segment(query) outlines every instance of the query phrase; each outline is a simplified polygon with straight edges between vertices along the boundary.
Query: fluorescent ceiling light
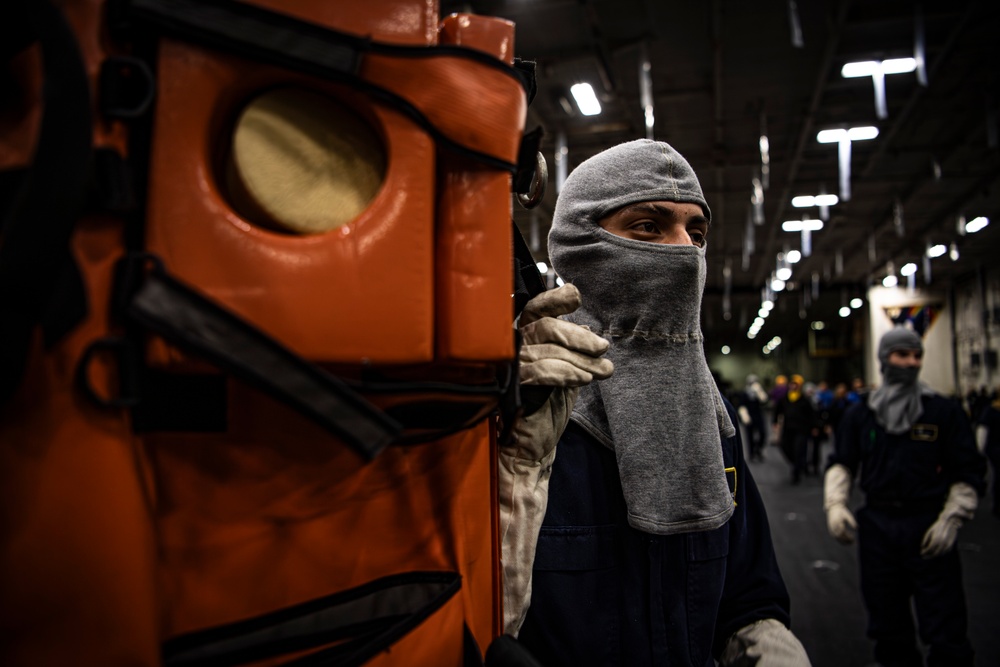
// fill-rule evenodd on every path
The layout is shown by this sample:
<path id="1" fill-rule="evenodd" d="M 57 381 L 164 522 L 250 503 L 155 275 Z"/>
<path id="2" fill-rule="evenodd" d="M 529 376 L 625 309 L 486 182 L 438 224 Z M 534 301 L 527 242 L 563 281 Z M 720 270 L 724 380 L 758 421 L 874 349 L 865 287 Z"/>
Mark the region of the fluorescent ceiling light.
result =
<path id="1" fill-rule="evenodd" d="M 870 76 L 880 69 L 880 62 L 876 61 L 859 61 L 845 64 L 842 68 L 842 76 L 845 78 L 854 78 L 866 76 Z"/>
<path id="2" fill-rule="evenodd" d="M 785 281 L 776 278 L 770 282 L 771 289 L 775 292 L 780 292 L 784 290 L 786 285 Z"/>
<path id="3" fill-rule="evenodd" d="M 988 218 L 980 216 L 966 223 L 965 230 L 968 233 L 975 233 L 988 226 L 989 222 Z"/>
<path id="4" fill-rule="evenodd" d="M 766 318 L 768 317 L 770 311 L 767 310 L 763 308 L 760 308 L 758 312 L 758 317 L 767 319 Z"/>
<path id="5" fill-rule="evenodd" d="M 591 116 L 601 114 L 601 106 L 596 96 L 592 87 L 589 83 L 579 83 L 571 86 L 571 92 L 581 113 L 586 116 Z"/>
<path id="6" fill-rule="evenodd" d="M 761 307 L 766 310 L 769 311 L 773 309 L 774 307 L 774 302 L 770 300 L 766 300 L 762 302 Z"/>
<path id="7" fill-rule="evenodd" d="M 900 274 L 904 276 L 909 276 L 917 272 L 917 264 L 910 262 L 901 267 Z"/>
<path id="8" fill-rule="evenodd" d="M 877 127 L 871 126 L 859 126 L 848 129 L 835 129 L 821 130 L 817 135 L 817 141 L 820 143 L 837 143 L 845 139 L 852 141 L 867 140 L 876 138 L 879 132 Z"/>
<path id="9" fill-rule="evenodd" d="M 812 329 L 818 331 L 825 329 L 825 323 L 822 321 L 814 321 L 810 324 Z"/>
<path id="10" fill-rule="evenodd" d="M 777 269 L 775 275 L 778 280 L 783 282 L 789 280 L 792 275 L 792 270 L 787 267 L 784 267 Z"/>
<path id="11" fill-rule="evenodd" d="M 888 287 L 896 287 L 898 283 L 897 277 L 893 274 L 889 274 L 884 278 L 882 282 L 883 286 Z M 847 308 L 848 312 L 851 309 Z"/>
<path id="12" fill-rule="evenodd" d="M 868 140 L 873 139 L 878 136 L 879 132 L 878 128 L 873 126 L 861 126 L 848 129 L 848 137 L 851 141 Z"/>
<path id="13" fill-rule="evenodd" d="M 881 70 L 882 74 L 892 74 L 913 72 L 916 68 L 916 60 L 911 57 L 891 59 L 883 61 L 863 61 L 847 63 L 842 67 L 842 76 L 845 78 L 854 78 L 867 76 L 871 76 Z"/>
<path id="14" fill-rule="evenodd" d="M 759 316 L 754 320 L 753 325 L 757 327 L 761 327 L 765 322 L 765 318 Z"/>
<path id="15" fill-rule="evenodd" d="M 782 230 L 787 232 L 818 231 L 823 228 L 823 224 L 822 220 L 816 219 L 809 219 L 805 220 L 790 220 L 782 222 Z"/>
<path id="16" fill-rule="evenodd" d="M 536 263 L 536 267 L 539 272 L 540 273 L 544 274 L 548 272 L 548 267 L 546 263 L 541 261 Z"/>
<path id="17" fill-rule="evenodd" d="M 881 66 L 884 74 L 888 74 L 907 73 L 915 71 L 916 67 L 916 60 L 911 57 L 905 57 L 903 58 L 889 59 L 882 61 Z"/>
<path id="18" fill-rule="evenodd" d="M 827 194 L 814 196 L 806 195 L 793 197 L 791 202 L 793 207 L 800 208 L 806 208 L 816 206 L 829 206 L 837 204 L 839 200 L 838 196 L 834 194 Z"/>
<path id="19" fill-rule="evenodd" d="M 864 304 L 861 298 L 856 297 L 851 300 L 850 305 L 851 309 L 857 309 L 859 308 Z"/>
<path id="20" fill-rule="evenodd" d="M 786 260 L 790 263 L 794 264 L 799 262 L 801 259 L 801 252 L 797 250 L 790 250 L 786 255 Z"/>
<path id="21" fill-rule="evenodd" d="M 839 315 L 843 318 L 845 318 L 849 316 L 851 312 L 851 310 L 848 306 L 844 306 L 839 309 Z"/>
<path id="22" fill-rule="evenodd" d="M 942 244 L 938 244 L 931 247 L 927 249 L 927 256 L 931 258 L 935 258 L 944 255 L 947 251 L 947 247 Z"/>
<path id="23" fill-rule="evenodd" d="M 778 336 L 775 336 L 771 341 L 771 342 L 774 346 L 778 346 L 782 343 L 782 339 Z"/>

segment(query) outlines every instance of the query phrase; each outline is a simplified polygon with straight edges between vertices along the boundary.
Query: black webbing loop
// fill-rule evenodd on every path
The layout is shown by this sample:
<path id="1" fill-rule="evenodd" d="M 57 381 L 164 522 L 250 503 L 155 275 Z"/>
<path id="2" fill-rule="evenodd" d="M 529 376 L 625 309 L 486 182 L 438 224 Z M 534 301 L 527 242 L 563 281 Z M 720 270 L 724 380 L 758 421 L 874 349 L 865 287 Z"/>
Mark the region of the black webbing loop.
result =
<path id="1" fill-rule="evenodd" d="M 189 350 L 239 379 L 259 389 L 303 414 L 335 434 L 366 460 L 371 460 L 386 446 L 398 438 L 402 430 L 401 426 L 334 376 L 307 361 L 223 307 L 213 302 L 169 275 L 157 258 L 147 255 L 141 258 L 153 268 L 140 279 L 130 278 L 138 286 L 127 306 L 128 317 L 179 347 Z"/>
<path id="2" fill-rule="evenodd" d="M 61 13 L 47 0 L 24 2 L 25 31 L 36 34 L 42 50 L 44 85 L 44 110 L 33 164 L 2 224 L 3 236 L 0 240 L 0 405 L 7 403 L 24 375 L 31 338 L 35 328 L 49 316 L 57 316 L 57 323 L 46 332 L 49 345 L 86 315 L 86 296 L 69 250 L 69 241 L 74 223 L 85 201 L 92 141 L 90 102 L 87 73 L 73 32 Z M 65 303 L 76 302 L 75 308 L 55 308 L 52 302 L 57 297 Z"/>
<path id="3" fill-rule="evenodd" d="M 103 113 L 107 118 L 129 120 L 143 116 L 149 111 L 155 97 L 156 87 L 155 78 L 148 64 L 141 59 L 129 56 L 110 56 L 102 62 L 99 77 L 99 102 Z"/>
<path id="4" fill-rule="evenodd" d="M 547 289 L 535 262 L 527 245 L 517 226 L 513 223 L 514 261 L 514 281 L 515 317 L 519 317 L 528 301 Z M 523 416 L 527 416 L 532 414 L 542 407 L 551 395 L 553 388 L 542 386 L 520 386 L 516 397 L 523 410 Z M 516 348 L 520 350 L 520 339 Z"/>
<path id="5" fill-rule="evenodd" d="M 137 22 L 148 24 L 170 35 L 251 59 L 353 86 L 390 105 L 407 116 L 434 138 L 439 145 L 485 165 L 513 173 L 518 166 L 507 160 L 469 147 L 443 133 L 425 114 L 406 98 L 361 78 L 358 74 L 366 52 L 408 58 L 459 57 L 488 66 L 506 74 L 527 90 L 531 82 L 525 68 L 515 68 L 481 51 L 459 46 L 416 47 L 380 43 L 316 25 L 245 3 L 232 2 L 228 0 L 129 0 L 124 8 L 126 15 Z"/>
<path id="6" fill-rule="evenodd" d="M 131 408 L 138 404 L 139 398 L 138 364 L 136 358 L 138 352 L 130 338 L 110 336 L 92 341 L 85 350 L 76 367 L 76 386 L 91 400 L 104 408 Z M 118 383 L 117 392 L 112 395 L 105 395 L 97 391 L 90 380 L 90 366 L 95 357 L 102 354 L 112 356 L 118 371 Z"/>
<path id="7" fill-rule="evenodd" d="M 453 572 L 407 572 L 382 578 L 349 590 L 238 622 L 192 633 L 168 640 L 163 647 L 165 667 L 228 667 L 313 649 L 336 642 L 340 643 L 282 664 L 297 667 L 331 666 L 350 667 L 360 665 L 391 646 L 419 625 L 461 590 L 461 576 Z"/>

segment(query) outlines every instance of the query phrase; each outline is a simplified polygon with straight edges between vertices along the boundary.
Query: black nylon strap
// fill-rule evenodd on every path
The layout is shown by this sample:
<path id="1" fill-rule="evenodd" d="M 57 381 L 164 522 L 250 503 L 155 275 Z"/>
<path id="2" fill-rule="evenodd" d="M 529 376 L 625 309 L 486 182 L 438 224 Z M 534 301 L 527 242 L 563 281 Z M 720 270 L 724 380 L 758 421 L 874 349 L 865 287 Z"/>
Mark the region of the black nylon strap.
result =
<path id="1" fill-rule="evenodd" d="M 24 374 L 28 348 L 35 328 L 49 316 L 57 314 L 59 319 L 47 334 L 50 344 L 76 324 L 86 314 L 86 297 L 69 250 L 69 239 L 76 219 L 84 205 L 90 164 L 92 135 L 88 78 L 76 40 L 70 27 L 60 12 L 47 0 L 20 3 L 27 21 L 26 32 L 37 35 L 44 61 L 44 108 L 34 161 L 2 225 L 3 236 L 0 240 L 0 406 L 10 399 Z M 62 305 L 75 304 L 73 309 L 52 307 L 56 295 Z"/>
<path id="2" fill-rule="evenodd" d="M 304 667 L 323 665 L 350 667 L 361 664 L 399 640 L 452 598 L 462 588 L 460 575 L 453 572 L 408 572 L 382 578 L 352 589 L 246 620 L 181 636 L 167 641 L 163 650 L 165 667 L 224 667 L 252 662 L 318 647 L 334 642 L 341 643 L 283 664 Z"/>
<path id="3" fill-rule="evenodd" d="M 469 147 L 446 135 L 406 98 L 362 79 L 358 75 L 364 55 L 370 53 L 412 58 L 432 58 L 438 56 L 457 56 L 489 66 L 508 75 L 526 89 L 530 85 L 528 75 L 481 51 L 457 46 L 413 47 L 378 43 L 342 32 L 332 30 L 245 3 L 232 2 L 228 0 L 128 0 L 127 14 L 138 22 L 149 24 L 171 35 L 255 60 L 351 85 L 389 104 L 409 117 L 445 148 L 491 167 L 514 173 L 518 165 Z"/>
<path id="4" fill-rule="evenodd" d="M 371 460 L 387 445 L 399 437 L 401 426 L 338 379 L 300 357 L 240 318 L 168 275 L 158 264 L 142 281 L 128 305 L 128 316 L 178 346 L 191 350 L 223 370 L 261 390 L 315 421 L 342 439 L 366 460 Z"/>

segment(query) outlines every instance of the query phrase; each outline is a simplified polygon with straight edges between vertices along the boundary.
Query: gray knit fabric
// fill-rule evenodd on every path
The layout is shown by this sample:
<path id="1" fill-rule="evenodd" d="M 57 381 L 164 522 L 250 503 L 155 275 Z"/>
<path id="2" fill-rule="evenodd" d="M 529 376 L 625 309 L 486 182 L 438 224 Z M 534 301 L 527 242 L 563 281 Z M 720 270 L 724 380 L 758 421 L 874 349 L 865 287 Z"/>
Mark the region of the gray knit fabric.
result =
<path id="1" fill-rule="evenodd" d="M 868 404 L 875 414 L 876 420 L 888 433 L 897 434 L 908 432 L 922 413 L 921 395 L 929 395 L 934 392 L 917 380 L 920 368 L 912 367 L 905 368 L 892 365 L 888 360 L 890 353 L 897 350 L 923 350 L 922 342 L 919 336 L 913 331 L 904 327 L 896 327 L 883 335 L 879 343 L 878 354 L 883 381 L 880 386 L 869 394 Z"/>
<path id="2" fill-rule="evenodd" d="M 566 318 L 586 326 L 611 342 L 607 357 L 616 365 L 612 378 L 584 386 L 571 417 L 606 446 L 615 450 L 631 526 L 655 534 L 670 534 L 714 529 L 724 524 L 733 512 L 733 499 L 726 477 L 719 438 L 736 433 L 705 361 L 699 311 L 706 273 L 705 250 L 693 246 L 663 245 L 621 238 L 599 227 L 599 219 L 626 205 L 646 201 L 696 202 L 711 217 L 695 173 L 681 155 L 666 143 L 641 140 L 619 145 L 583 162 L 566 180 L 556 206 L 548 248 L 553 267 L 565 281 L 575 284 L 582 294 L 582 308 Z"/>

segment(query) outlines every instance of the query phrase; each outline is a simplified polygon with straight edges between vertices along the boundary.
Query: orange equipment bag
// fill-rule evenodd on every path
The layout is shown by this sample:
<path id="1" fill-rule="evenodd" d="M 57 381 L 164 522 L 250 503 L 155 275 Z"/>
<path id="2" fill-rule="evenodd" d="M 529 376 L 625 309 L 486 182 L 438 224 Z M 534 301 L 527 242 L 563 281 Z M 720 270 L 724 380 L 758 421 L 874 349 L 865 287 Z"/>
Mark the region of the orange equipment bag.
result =
<path id="1" fill-rule="evenodd" d="M 101 665 L 474 665 L 501 630 L 495 415 L 517 407 L 510 208 L 512 176 L 534 151 L 522 135 L 528 94 L 525 70 L 512 59 L 513 25 L 473 14 L 438 19 L 438 4 L 427 0 L 371 0 L 367 2 L 178 0 L 29 0 L 12 4 L 0 33 L 9 90 L 0 118 L 0 492 L 0 665 Z"/>

